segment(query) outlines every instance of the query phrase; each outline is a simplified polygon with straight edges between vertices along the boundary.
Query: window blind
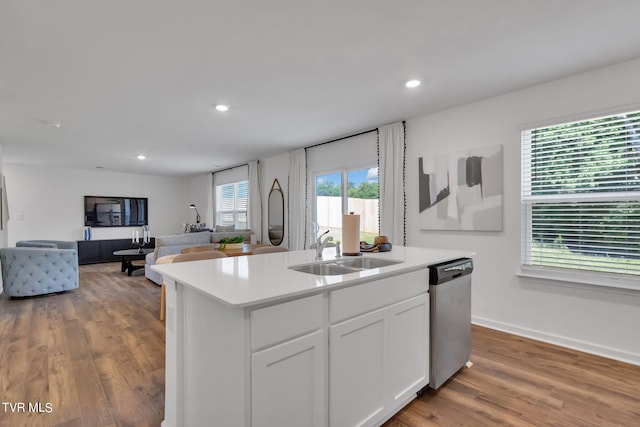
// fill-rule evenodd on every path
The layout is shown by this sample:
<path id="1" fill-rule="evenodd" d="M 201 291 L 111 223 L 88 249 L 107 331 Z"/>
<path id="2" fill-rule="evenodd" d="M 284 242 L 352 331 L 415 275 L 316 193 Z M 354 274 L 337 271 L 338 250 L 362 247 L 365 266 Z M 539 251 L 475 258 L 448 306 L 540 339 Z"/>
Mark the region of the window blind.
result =
<path id="1" fill-rule="evenodd" d="M 528 130 L 522 133 L 522 265 L 633 275 L 640 276 L 640 111 L 631 112 Z"/>
<path id="2" fill-rule="evenodd" d="M 223 225 L 235 225 L 237 229 L 245 229 L 247 226 L 248 187 L 248 180 L 238 182 L 220 185 L 216 187 L 216 216 L 218 224 Z"/>

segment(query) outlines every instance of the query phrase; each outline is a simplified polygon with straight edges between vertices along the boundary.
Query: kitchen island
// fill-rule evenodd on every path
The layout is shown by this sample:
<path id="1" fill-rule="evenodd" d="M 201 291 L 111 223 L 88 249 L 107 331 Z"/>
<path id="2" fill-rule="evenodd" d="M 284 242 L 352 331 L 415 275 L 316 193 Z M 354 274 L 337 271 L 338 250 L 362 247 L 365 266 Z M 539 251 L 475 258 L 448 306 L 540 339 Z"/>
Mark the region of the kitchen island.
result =
<path id="1" fill-rule="evenodd" d="M 332 248 L 325 250 L 321 268 L 314 267 L 315 250 L 300 251 L 152 266 L 163 275 L 167 289 L 166 310 L 165 427 L 215 425 L 230 426 L 325 426 L 380 425 L 414 398 L 416 393 L 429 383 L 429 321 L 428 266 L 468 256 L 470 252 L 406 247 L 395 247 L 391 252 L 367 254 L 363 257 L 334 258 Z"/>

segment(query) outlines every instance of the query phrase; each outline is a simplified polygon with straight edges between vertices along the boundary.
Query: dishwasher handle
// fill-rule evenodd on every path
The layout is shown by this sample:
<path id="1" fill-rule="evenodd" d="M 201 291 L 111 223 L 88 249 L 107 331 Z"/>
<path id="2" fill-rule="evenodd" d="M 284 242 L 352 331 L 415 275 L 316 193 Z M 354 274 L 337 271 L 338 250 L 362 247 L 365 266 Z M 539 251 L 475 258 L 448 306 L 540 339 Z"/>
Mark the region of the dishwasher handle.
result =
<path id="1" fill-rule="evenodd" d="M 472 273 L 473 269 L 473 263 L 471 259 L 467 258 L 463 258 L 434 265 L 429 267 L 430 273 L 430 277 L 429 281 L 430 285 L 438 285 Z"/>

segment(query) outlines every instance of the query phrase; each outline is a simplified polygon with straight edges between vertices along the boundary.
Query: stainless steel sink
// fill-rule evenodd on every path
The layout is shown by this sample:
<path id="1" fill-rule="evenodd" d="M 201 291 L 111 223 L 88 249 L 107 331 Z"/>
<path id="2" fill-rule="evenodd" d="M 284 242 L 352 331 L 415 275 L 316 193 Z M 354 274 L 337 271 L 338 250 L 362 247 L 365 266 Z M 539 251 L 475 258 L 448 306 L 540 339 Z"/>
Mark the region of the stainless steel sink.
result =
<path id="1" fill-rule="evenodd" d="M 363 270 L 383 267 L 401 263 L 403 261 L 375 258 L 370 258 L 365 257 L 359 258 L 340 259 L 329 261 L 291 266 L 288 268 L 295 271 L 318 275 L 337 275 L 353 273 Z"/>
<path id="2" fill-rule="evenodd" d="M 360 257 L 358 258 L 353 258 L 337 260 L 336 263 L 339 265 L 351 267 L 353 268 L 364 269 L 380 268 L 401 263 L 402 261 L 386 259 L 376 258 Z"/>
<path id="3" fill-rule="evenodd" d="M 347 267 L 339 265 L 335 263 L 316 263 L 312 264 L 308 264 L 296 266 L 288 267 L 292 270 L 311 274 L 320 275 L 337 275 L 353 273 L 359 271 L 356 269 Z"/>

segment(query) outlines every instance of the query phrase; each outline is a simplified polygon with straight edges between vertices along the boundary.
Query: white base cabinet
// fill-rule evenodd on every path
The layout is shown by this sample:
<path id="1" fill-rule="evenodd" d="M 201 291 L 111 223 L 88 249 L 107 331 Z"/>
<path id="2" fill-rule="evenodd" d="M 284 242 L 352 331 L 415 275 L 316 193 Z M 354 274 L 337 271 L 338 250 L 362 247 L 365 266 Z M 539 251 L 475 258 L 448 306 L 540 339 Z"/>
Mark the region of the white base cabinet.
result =
<path id="1" fill-rule="evenodd" d="M 428 384 L 429 360 L 429 349 L 428 328 L 429 310 L 428 293 L 418 296 L 337 324 L 330 327 L 330 425 L 341 426 L 372 426 L 380 424 L 415 397 L 416 392 Z"/>
<path id="2" fill-rule="evenodd" d="M 321 427 L 326 426 L 325 407 L 325 352 L 326 348 L 324 331 L 319 331 L 252 354 L 251 383 L 252 426 L 259 427 L 300 426 Z"/>
<path id="3" fill-rule="evenodd" d="M 372 281 L 265 306 L 232 308 L 199 291 L 167 280 L 165 420 L 162 427 L 187 427 L 207 425 L 242 426 L 302 426 L 309 427 L 379 425 L 415 397 L 415 393 L 428 384 L 429 328 L 428 271 L 424 269 L 381 279 L 372 276 Z"/>
<path id="4" fill-rule="evenodd" d="M 388 382 L 389 335 L 388 330 L 388 310 L 384 309 L 375 311 L 341 323 L 331 327 L 330 334 L 330 417 L 330 426 L 350 426 L 373 425 L 383 417 L 385 406 L 385 386 Z"/>
<path id="5" fill-rule="evenodd" d="M 415 397 L 416 393 L 429 383 L 429 306 L 429 297 L 426 293 L 419 296 L 394 305 L 389 308 L 389 342 L 390 346 L 389 365 L 389 379 L 387 391 L 387 406 L 391 409 L 403 407 L 407 402 Z"/>

